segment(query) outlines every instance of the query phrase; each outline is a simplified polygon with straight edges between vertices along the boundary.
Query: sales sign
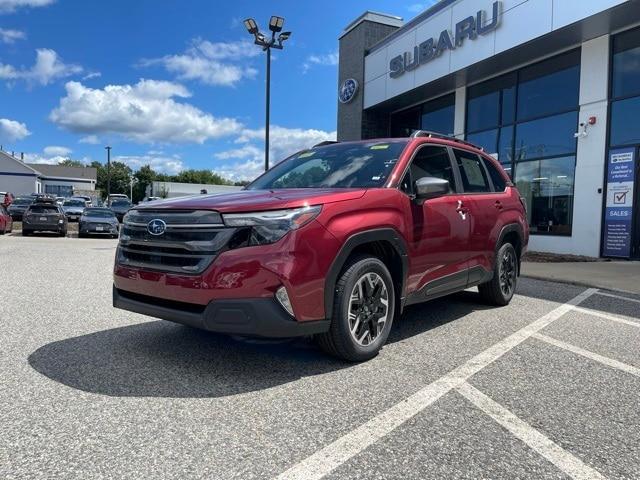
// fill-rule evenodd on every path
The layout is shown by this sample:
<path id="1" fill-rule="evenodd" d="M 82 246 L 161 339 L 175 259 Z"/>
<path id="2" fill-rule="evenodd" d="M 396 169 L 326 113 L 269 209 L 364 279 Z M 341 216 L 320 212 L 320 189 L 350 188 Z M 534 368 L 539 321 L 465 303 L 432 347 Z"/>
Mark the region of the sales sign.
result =
<path id="1" fill-rule="evenodd" d="M 605 224 L 603 256 L 629 258 L 631 253 L 632 226 L 635 170 L 635 148 L 615 149 L 610 152 L 607 167 L 607 195 L 605 213 Z"/>

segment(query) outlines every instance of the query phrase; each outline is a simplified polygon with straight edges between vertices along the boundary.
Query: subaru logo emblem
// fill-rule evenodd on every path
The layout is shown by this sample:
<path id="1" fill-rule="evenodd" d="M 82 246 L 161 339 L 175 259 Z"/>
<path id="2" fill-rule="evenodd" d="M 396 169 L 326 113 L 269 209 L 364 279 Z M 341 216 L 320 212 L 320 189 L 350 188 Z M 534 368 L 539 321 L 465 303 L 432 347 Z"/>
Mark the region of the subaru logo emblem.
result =
<path id="1" fill-rule="evenodd" d="M 339 101 L 344 104 L 349 103 L 355 96 L 357 92 L 358 88 L 358 83 L 354 78 L 349 78 L 344 81 L 341 85 L 339 89 Z"/>
<path id="2" fill-rule="evenodd" d="M 150 221 L 147 225 L 147 231 L 152 235 L 161 235 L 165 233 L 166 228 L 166 224 L 163 220 L 159 219 L 155 219 Z"/>

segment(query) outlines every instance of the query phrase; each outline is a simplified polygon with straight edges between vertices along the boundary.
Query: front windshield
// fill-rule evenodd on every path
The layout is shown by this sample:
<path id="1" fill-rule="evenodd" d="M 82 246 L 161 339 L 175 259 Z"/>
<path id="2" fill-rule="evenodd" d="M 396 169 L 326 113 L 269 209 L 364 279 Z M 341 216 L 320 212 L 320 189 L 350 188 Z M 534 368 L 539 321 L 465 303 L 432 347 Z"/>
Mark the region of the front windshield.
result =
<path id="1" fill-rule="evenodd" d="M 130 206 L 131 204 L 129 201 L 125 200 L 114 200 L 111 202 L 111 206 Z"/>
<path id="2" fill-rule="evenodd" d="M 384 142 L 354 143 L 336 144 L 315 148 L 301 152 L 280 163 L 246 187 L 250 190 L 266 189 L 311 188 L 371 188 L 383 186 L 391 173 L 400 155 L 408 142 L 404 140 L 392 140 Z"/>
<path id="3" fill-rule="evenodd" d="M 63 206 L 68 207 L 85 207 L 85 202 L 81 200 L 66 200 L 68 201 L 64 201 Z"/>
<path id="4" fill-rule="evenodd" d="M 102 218 L 113 218 L 115 217 L 114 213 L 108 210 L 98 209 L 85 209 L 84 214 L 86 216 Z"/>

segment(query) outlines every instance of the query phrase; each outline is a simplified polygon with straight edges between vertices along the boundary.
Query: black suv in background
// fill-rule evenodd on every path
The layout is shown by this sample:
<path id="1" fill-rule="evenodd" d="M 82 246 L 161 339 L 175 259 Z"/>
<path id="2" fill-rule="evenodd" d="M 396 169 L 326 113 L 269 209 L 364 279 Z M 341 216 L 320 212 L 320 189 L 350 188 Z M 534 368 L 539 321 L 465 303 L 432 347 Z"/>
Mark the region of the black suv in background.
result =
<path id="1" fill-rule="evenodd" d="M 24 213 L 30 205 L 34 203 L 34 198 L 30 196 L 26 197 L 20 197 L 16 198 L 13 202 L 8 208 L 8 212 L 11 216 L 14 221 L 21 221 Z"/>
<path id="2" fill-rule="evenodd" d="M 67 234 L 68 221 L 61 207 L 55 203 L 55 198 L 46 198 L 37 198 L 36 201 L 27 208 L 23 215 L 22 222 L 22 235 L 27 236 L 37 231 L 55 232 L 64 238 Z"/>

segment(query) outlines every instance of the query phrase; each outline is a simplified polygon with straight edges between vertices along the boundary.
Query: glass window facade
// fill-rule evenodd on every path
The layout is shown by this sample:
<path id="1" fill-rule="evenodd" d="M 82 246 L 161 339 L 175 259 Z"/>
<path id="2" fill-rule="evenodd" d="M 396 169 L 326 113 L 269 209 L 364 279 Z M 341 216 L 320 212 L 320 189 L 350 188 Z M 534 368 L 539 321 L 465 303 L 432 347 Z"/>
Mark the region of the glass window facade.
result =
<path id="1" fill-rule="evenodd" d="M 610 143 L 611 147 L 634 145 L 640 145 L 640 123 L 637 118 L 640 111 L 640 28 L 616 35 L 613 40 L 613 50 L 611 80 L 611 96 Z"/>
<path id="2" fill-rule="evenodd" d="M 454 131 L 455 103 L 455 94 L 450 94 L 425 103 L 423 105 L 399 112 L 391 115 L 390 126 L 390 135 L 393 137 L 407 137 L 414 131 L 419 129 L 432 131 L 447 135 L 453 135 Z"/>
<path id="3" fill-rule="evenodd" d="M 571 235 L 573 208 L 573 188 L 577 142 L 574 135 L 578 126 L 580 50 L 574 50 L 497 78 L 469 87 L 467 94 L 466 139 L 480 146 L 499 161 L 514 180 L 527 204 L 530 229 L 533 234 Z"/>

